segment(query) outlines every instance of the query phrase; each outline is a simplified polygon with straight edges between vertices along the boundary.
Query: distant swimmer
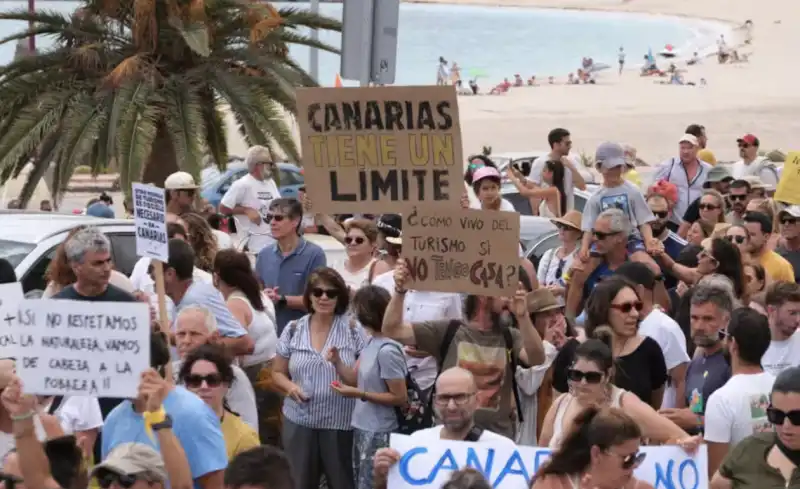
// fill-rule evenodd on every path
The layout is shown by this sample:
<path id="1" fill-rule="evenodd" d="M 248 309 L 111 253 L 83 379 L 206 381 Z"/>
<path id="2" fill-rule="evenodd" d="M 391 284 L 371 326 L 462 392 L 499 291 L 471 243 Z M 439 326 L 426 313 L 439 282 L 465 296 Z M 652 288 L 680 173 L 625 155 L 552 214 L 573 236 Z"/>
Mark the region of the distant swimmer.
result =
<path id="1" fill-rule="evenodd" d="M 623 74 L 622 73 L 625 62 L 625 59 L 626 55 L 623 47 L 621 46 L 619 49 L 618 55 L 619 75 Z"/>

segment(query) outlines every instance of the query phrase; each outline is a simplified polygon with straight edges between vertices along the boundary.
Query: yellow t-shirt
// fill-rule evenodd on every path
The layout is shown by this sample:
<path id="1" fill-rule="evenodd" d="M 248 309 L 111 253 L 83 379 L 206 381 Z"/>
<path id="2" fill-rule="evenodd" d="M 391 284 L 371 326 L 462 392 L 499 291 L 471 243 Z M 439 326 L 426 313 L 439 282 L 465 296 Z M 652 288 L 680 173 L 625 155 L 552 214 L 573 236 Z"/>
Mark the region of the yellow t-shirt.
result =
<path id="1" fill-rule="evenodd" d="M 221 423 L 221 428 L 225 442 L 229 461 L 233 459 L 237 454 L 260 445 L 260 441 L 258 435 L 255 430 L 242 421 L 239 417 L 229 412 L 226 412 Z"/>
<path id="2" fill-rule="evenodd" d="M 771 250 L 763 253 L 760 259 L 760 263 L 764 268 L 767 275 L 774 281 L 785 281 L 794 282 L 795 276 L 791 263 L 777 253 Z"/>

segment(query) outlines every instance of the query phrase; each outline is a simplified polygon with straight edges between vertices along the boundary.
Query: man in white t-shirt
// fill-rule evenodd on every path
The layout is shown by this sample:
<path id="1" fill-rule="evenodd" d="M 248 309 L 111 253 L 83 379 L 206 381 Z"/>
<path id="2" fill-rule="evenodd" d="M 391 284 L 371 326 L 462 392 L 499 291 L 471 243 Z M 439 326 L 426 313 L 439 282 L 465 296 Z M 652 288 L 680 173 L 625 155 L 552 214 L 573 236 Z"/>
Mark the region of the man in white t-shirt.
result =
<path id="1" fill-rule="evenodd" d="M 656 287 L 663 287 L 663 281 L 659 281 L 647 265 L 637 262 L 626 262 L 616 270 L 616 274 L 624 277 L 638 285 L 639 293 L 643 306 L 640 315 L 639 333 L 649 337 L 656 341 L 661 348 L 669 376 L 668 384 L 665 390 L 661 408 L 686 408 L 684 393 L 685 389 L 686 371 L 690 361 L 687 351 L 687 344 L 686 337 L 680 327 L 673 319 L 656 307 L 654 300 Z"/>
<path id="2" fill-rule="evenodd" d="M 770 402 L 770 395 L 775 377 L 761 368 L 762 357 L 770 344 L 770 335 L 768 321 L 764 316 L 750 308 L 735 309 L 728 324 L 728 340 L 727 344 L 731 359 L 732 376 L 727 383 L 711 394 L 706 405 L 704 438 L 708 446 L 709 474 L 715 473 L 730 450 L 743 439 L 755 433 L 767 431 L 771 432 L 773 428 L 767 417 L 766 410 Z"/>
<path id="3" fill-rule="evenodd" d="M 274 242 L 267 219 L 270 203 L 275 199 L 280 198 L 280 192 L 273 178 L 276 167 L 267 148 L 260 146 L 253 146 L 249 150 L 245 159 L 249 173 L 233 183 L 220 202 L 220 212 L 233 215 L 236 220 L 238 238 L 240 242 L 249 238 L 247 245 L 249 252 L 256 254 L 264 247 Z"/>
<path id="4" fill-rule="evenodd" d="M 766 303 L 771 335 L 771 342 L 767 351 L 762 358 L 761 364 L 766 371 L 777 377 L 781 372 L 787 368 L 800 365 L 800 332 L 798 328 L 800 324 L 800 285 L 793 282 L 775 282 L 769 286 L 766 296 Z"/>
<path id="5" fill-rule="evenodd" d="M 752 134 L 747 134 L 737 139 L 737 142 L 741 159 L 735 162 L 731 168 L 734 179 L 743 179 L 749 176 L 758 177 L 768 188 L 775 189 L 779 180 L 778 172 L 775 165 L 767 158 L 758 155 L 760 143 L 759 139 Z"/>
<path id="6" fill-rule="evenodd" d="M 550 131 L 548 135 L 548 142 L 551 149 L 550 153 L 540 157 L 535 160 L 532 165 L 528 180 L 533 183 L 540 186 L 545 185 L 542 180 L 542 171 L 547 161 L 561 161 L 564 165 L 564 189 L 566 196 L 566 209 L 563 210 L 564 213 L 574 208 L 574 186 L 584 191 L 586 188 L 586 184 L 581 174 L 577 168 L 576 161 L 568 156 L 572 146 L 571 136 L 568 130 L 561 128 L 557 128 Z"/>
<path id="7" fill-rule="evenodd" d="M 491 442 L 495 444 L 506 443 L 510 446 L 516 446 L 513 440 L 497 433 L 481 429 L 475 426 L 474 415 L 478 408 L 477 387 L 473 376 L 469 371 L 459 367 L 453 367 L 442 372 L 436 382 L 436 388 L 433 405 L 436 416 L 443 424 L 414 432 L 410 436 L 418 443 L 436 440 L 456 440 L 472 442 Z M 401 454 L 394 448 L 381 448 L 374 455 L 374 488 L 385 488 L 389 469 L 400 460 Z"/>

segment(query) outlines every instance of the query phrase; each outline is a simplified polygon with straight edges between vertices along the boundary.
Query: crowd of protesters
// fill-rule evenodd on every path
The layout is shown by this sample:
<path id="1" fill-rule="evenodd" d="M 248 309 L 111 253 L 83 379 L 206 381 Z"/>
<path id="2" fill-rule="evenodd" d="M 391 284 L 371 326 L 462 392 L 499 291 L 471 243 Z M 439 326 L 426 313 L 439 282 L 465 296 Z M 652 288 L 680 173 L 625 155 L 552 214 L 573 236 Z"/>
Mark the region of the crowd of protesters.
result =
<path id="1" fill-rule="evenodd" d="M 557 226 L 561 241 L 535 265 L 520 252 L 518 292 L 506 298 L 410 290 L 400 215 L 332 216 L 308 213 L 311 198 L 281 199 L 274 178 L 275 167 L 266 148 L 252 147 L 247 156 L 248 175 L 233 184 L 219 207 L 235 221 L 235 237 L 217 228 L 220 221 L 196 207 L 198 187 L 189 173 L 174 173 L 165 182 L 168 212 L 169 260 L 163 266 L 169 325 L 159 322 L 151 260 L 142 258 L 128 278 L 113 269 L 109 239 L 94 226 L 77 228 L 58 249 L 48 271 L 46 298 L 86 301 L 150 302 L 153 320 L 150 369 L 141 373 L 137 399 L 25 396 L 11 360 L 0 361 L 0 478 L 7 489 L 82 489 L 96 484 L 103 489 L 220 489 L 368 489 L 387 486 L 387 473 L 402 455 L 390 447 L 390 433 L 408 434 L 416 439 L 550 447 L 554 452 L 530 482 L 534 489 L 650 487 L 632 476 L 644 457 L 639 445 L 677 445 L 691 453 L 707 444 L 711 488 L 795 487 L 800 470 L 800 284 L 800 207 L 773 201 L 776 180 L 763 183 L 771 168 L 750 156 L 759 139 L 748 134 L 738 141 L 743 158 L 730 170 L 698 159 L 707 141 L 703 127 L 690 126 L 678 142 L 678 155 L 658 168 L 654 184 L 644 190 L 626 180 L 630 153 L 616 143 L 603 143 L 596 152 L 596 166 L 604 181 L 581 210 L 575 209 L 574 188 L 586 188 L 570 153 L 571 133 L 557 128 L 548 136 L 552 151 L 526 169 L 512 168 L 503 176 L 488 156 L 469 158 L 465 180 L 478 199 L 474 206 L 487 211 L 513 211 L 500 192 L 506 176 L 532 204 L 531 208 Z M 305 237 L 322 231 L 345 245 L 346 259 L 329 268 L 324 250 Z M 456 471 L 447 488 L 489 487 L 478 471 Z M 13 270 L 5 270 L 2 281 L 14 281 Z"/>

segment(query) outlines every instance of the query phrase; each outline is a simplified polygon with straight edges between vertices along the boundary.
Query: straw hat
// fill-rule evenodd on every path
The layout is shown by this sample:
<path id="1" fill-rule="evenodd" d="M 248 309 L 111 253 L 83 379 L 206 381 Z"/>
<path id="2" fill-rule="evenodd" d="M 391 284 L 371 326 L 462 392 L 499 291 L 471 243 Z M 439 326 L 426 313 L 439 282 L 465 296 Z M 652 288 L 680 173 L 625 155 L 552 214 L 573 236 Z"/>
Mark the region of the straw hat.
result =
<path id="1" fill-rule="evenodd" d="M 564 306 L 560 304 L 550 290 L 543 288 L 539 288 L 527 294 L 527 305 L 528 313 L 531 314 L 539 313 L 555 309 L 563 308 Z"/>
<path id="2" fill-rule="evenodd" d="M 582 217 L 581 212 L 574 210 L 569 211 L 560 218 L 554 218 L 549 220 L 555 224 L 561 224 L 565 226 L 569 227 L 577 231 L 582 231 L 581 227 Z"/>

